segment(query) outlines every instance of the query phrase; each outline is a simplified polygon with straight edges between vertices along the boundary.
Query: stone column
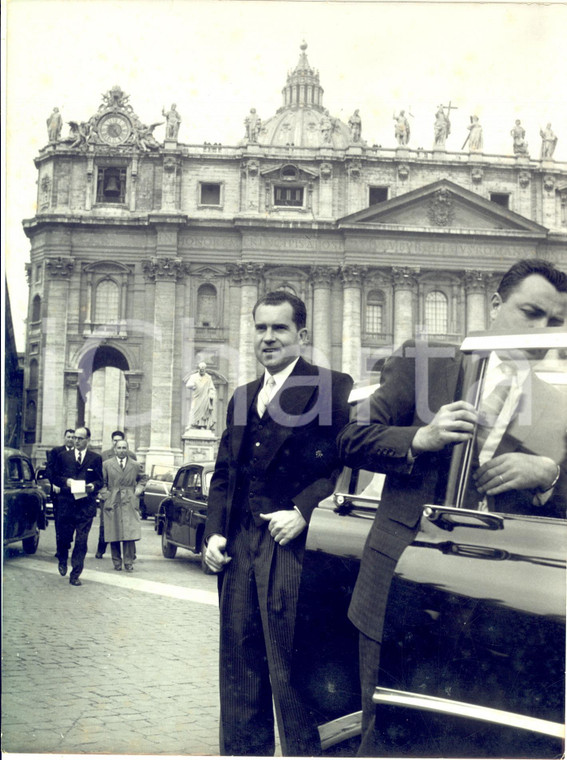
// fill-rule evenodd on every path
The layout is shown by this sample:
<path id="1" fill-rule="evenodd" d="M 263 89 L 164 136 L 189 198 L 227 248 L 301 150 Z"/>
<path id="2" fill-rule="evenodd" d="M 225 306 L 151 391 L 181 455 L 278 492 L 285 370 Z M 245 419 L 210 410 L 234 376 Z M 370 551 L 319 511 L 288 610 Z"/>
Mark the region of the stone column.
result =
<path id="1" fill-rule="evenodd" d="M 240 315 L 239 338 L 238 385 L 249 382 L 257 376 L 257 364 L 254 353 L 254 344 L 253 339 L 254 335 L 252 314 L 252 310 L 258 298 L 258 285 L 263 269 L 263 265 L 251 262 L 244 262 L 238 265 L 238 277 L 241 283 Z"/>
<path id="2" fill-rule="evenodd" d="M 177 281 L 183 276 L 184 271 L 181 259 L 158 256 L 142 262 L 143 271 L 147 281 L 155 283 L 154 296 L 154 327 L 151 376 L 150 429 L 150 444 L 146 457 L 146 468 L 148 472 L 154 462 L 174 467 L 175 453 L 172 447 L 172 424 L 173 414 L 177 414 L 179 410 L 173 408 L 173 390 L 177 388 L 181 378 L 174 377 L 174 343 Z"/>
<path id="3" fill-rule="evenodd" d="M 228 323 L 228 350 L 226 358 L 226 371 L 228 379 L 228 396 L 230 397 L 237 386 L 239 381 L 240 319 L 235 318 L 235 315 L 240 315 L 241 301 L 241 286 L 240 269 L 239 265 L 229 264 L 227 267 L 227 271 L 229 283 L 229 292 L 227 314 L 223 324 Z"/>
<path id="4" fill-rule="evenodd" d="M 63 429 L 72 428 L 76 427 L 78 416 L 77 402 L 78 394 L 78 388 L 79 370 L 66 370 L 64 375 L 65 397 L 65 421 Z"/>
<path id="5" fill-rule="evenodd" d="M 465 270 L 464 282 L 466 297 L 466 318 L 465 333 L 467 334 L 473 331 L 481 331 L 486 329 L 486 301 L 487 289 L 489 274 L 476 270 Z"/>
<path id="6" fill-rule="evenodd" d="M 36 434 L 36 439 L 49 444 L 60 440 L 64 423 L 67 418 L 65 407 L 65 381 L 64 372 L 67 354 L 66 350 L 68 310 L 70 278 L 74 268 L 74 260 L 70 257 L 53 257 L 46 260 L 45 269 L 48 280 L 48 317 L 43 321 L 44 341 L 43 374 L 40 386 L 42 390 L 41 407 L 38 411 Z M 73 426 L 77 422 L 73 419 Z"/>
<path id="7" fill-rule="evenodd" d="M 312 323 L 313 327 L 312 344 L 317 353 L 314 357 L 314 362 L 331 368 L 331 326 L 331 288 L 336 269 L 328 266 L 313 266 L 311 270 L 311 279 L 313 286 L 313 304 Z"/>
<path id="8" fill-rule="evenodd" d="M 361 290 L 362 278 L 366 272 L 366 267 L 347 265 L 341 269 L 340 274 L 343 286 L 343 322 L 342 345 L 342 371 L 351 375 L 356 382 L 362 375 L 361 366 Z"/>
<path id="9" fill-rule="evenodd" d="M 415 323 L 414 306 L 414 298 L 417 288 L 417 282 L 416 275 L 419 270 L 409 267 L 392 267 L 392 280 L 394 291 L 394 311 L 393 342 L 395 348 L 399 347 L 403 342 L 414 337 L 414 327 Z"/>

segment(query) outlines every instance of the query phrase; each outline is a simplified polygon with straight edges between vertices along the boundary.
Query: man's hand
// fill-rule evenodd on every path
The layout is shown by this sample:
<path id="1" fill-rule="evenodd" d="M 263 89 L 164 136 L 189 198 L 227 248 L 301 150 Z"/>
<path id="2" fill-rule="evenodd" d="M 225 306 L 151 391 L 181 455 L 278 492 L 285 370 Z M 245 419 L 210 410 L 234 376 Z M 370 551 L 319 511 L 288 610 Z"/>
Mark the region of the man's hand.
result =
<path id="1" fill-rule="evenodd" d="M 268 522 L 268 529 L 275 542 L 283 546 L 287 544 L 301 533 L 307 525 L 307 523 L 301 514 L 295 509 L 293 510 L 281 510 L 268 514 L 260 514 L 260 517 Z"/>
<path id="2" fill-rule="evenodd" d="M 531 490 L 538 489 L 545 490 L 553 481 L 557 473 L 557 464 L 549 458 L 521 453 L 511 452 L 493 458 L 480 467 L 473 476 L 477 490 L 481 493 L 491 496 L 513 490 Z"/>
<path id="3" fill-rule="evenodd" d="M 214 534 L 209 537 L 205 551 L 204 560 L 207 567 L 214 573 L 218 573 L 222 571 L 226 565 L 230 562 L 232 558 L 226 555 L 226 547 L 227 541 L 225 537 L 219 534 Z"/>
<path id="4" fill-rule="evenodd" d="M 446 446 L 464 442 L 472 438 L 475 424 L 478 414 L 473 405 L 464 401 L 458 401 L 443 406 L 438 410 L 433 419 L 428 425 L 419 428 L 415 435 L 411 445 L 412 451 L 417 454 L 429 451 L 438 451 Z"/>

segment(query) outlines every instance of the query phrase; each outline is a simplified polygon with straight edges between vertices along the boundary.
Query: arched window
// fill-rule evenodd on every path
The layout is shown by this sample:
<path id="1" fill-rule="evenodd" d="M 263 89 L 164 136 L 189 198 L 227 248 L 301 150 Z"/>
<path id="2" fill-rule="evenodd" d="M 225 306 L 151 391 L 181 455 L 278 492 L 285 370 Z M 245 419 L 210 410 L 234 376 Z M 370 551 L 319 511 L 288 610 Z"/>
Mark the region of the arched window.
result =
<path id="1" fill-rule="evenodd" d="M 94 321 L 98 324 L 116 324 L 119 320 L 119 289 L 117 284 L 113 281 L 109 279 L 104 279 L 97 284 L 95 298 L 95 317 Z"/>
<path id="2" fill-rule="evenodd" d="M 425 301 L 425 324 L 429 334 L 442 335 L 448 333 L 448 303 L 447 298 L 443 292 L 439 291 L 432 291 L 427 294 Z"/>
<path id="3" fill-rule="evenodd" d="M 208 284 L 204 284 L 199 287 L 197 297 L 197 304 L 198 326 L 213 327 L 217 327 L 217 292 L 214 286 Z"/>
<path id="4" fill-rule="evenodd" d="M 29 367 L 29 381 L 28 386 L 29 390 L 38 388 L 38 383 L 39 367 L 37 359 L 31 359 Z"/>
<path id="5" fill-rule="evenodd" d="M 41 299 L 39 295 L 37 295 L 33 298 L 32 305 L 32 312 L 31 321 L 34 323 L 40 321 L 41 317 Z"/>
<path id="6" fill-rule="evenodd" d="M 373 334 L 379 334 L 384 332 L 383 318 L 384 316 L 384 294 L 379 290 L 372 290 L 367 294 L 365 329 L 366 333 Z"/>

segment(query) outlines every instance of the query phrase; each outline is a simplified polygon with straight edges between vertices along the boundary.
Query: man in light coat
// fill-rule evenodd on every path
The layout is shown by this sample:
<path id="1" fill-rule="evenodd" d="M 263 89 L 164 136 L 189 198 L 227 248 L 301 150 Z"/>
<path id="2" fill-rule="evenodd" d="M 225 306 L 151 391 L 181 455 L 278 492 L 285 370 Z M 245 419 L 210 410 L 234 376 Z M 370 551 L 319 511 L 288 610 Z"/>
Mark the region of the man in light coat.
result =
<path id="1" fill-rule="evenodd" d="M 111 554 L 115 570 L 121 571 L 123 560 L 126 572 L 132 572 L 135 555 L 135 541 L 141 539 L 141 526 L 139 508 L 139 497 L 143 492 L 147 477 L 142 471 L 138 463 L 129 457 L 126 440 L 121 440 L 116 443 L 115 456 L 103 462 L 103 488 L 99 496 L 104 500 L 103 511 L 106 540 L 111 544 Z"/>

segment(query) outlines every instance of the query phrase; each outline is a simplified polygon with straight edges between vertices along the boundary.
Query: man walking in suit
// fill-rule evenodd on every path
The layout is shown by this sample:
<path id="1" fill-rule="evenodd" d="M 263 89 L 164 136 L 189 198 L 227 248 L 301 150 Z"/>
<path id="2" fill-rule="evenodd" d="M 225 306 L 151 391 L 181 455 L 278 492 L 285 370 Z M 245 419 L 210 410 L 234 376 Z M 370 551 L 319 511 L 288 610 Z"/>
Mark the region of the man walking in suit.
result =
<path id="1" fill-rule="evenodd" d="M 118 443 L 126 440 L 124 432 L 120 430 L 115 430 L 111 435 L 112 447 L 102 452 L 101 455 L 103 463 L 108 460 L 116 457 L 116 451 Z M 104 523 L 104 517 L 103 510 L 101 507 L 99 526 L 98 541 L 95 555 L 97 559 L 102 559 L 106 550 L 108 541 L 105 536 Z M 126 446 L 126 454 L 128 458 L 137 461 L 136 454 L 128 449 L 127 443 Z"/>
<path id="2" fill-rule="evenodd" d="M 527 393 L 533 411 L 546 405 L 536 398 L 545 384 L 539 383 L 521 359 L 491 354 L 479 413 L 468 401 L 454 400 L 463 357 L 456 349 L 452 357 L 432 358 L 431 344 L 418 341 L 406 344 L 385 363 L 380 385 L 357 416 L 340 434 L 338 442 L 341 458 L 349 466 L 387 474 L 381 501 L 365 546 L 348 616 L 358 629 L 363 716 L 360 756 L 377 756 L 380 752 L 372 695 L 379 678 L 380 645 L 388 594 L 397 561 L 416 534 L 424 503 L 443 503 L 453 445 L 472 439 L 478 420 L 478 466 L 473 475 L 472 508 L 487 508 L 488 502 L 497 510 L 566 515 L 565 491 L 564 446 L 560 446 L 547 457 L 528 447 L 526 437 L 509 433 L 518 422 L 517 414 Z M 563 326 L 567 312 L 567 276 L 548 262 L 536 259 L 519 261 L 505 274 L 491 301 L 491 332 L 528 331 L 533 328 Z M 555 406 L 555 420 L 549 420 L 547 434 L 563 441 L 566 426 L 564 401 Z M 497 409 L 493 404 L 490 420 L 480 419 L 494 401 L 492 390 L 506 388 Z M 534 427 L 542 422 L 532 413 Z M 483 424 L 493 429 L 481 434 Z"/>
<path id="3" fill-rule="evenodd" d="M 57 555 L 59 562 L 59 571 L 62 576 L 66 575 L 69 550 L 74 537 L 74 544 L 71 560 L 72 568 L 69 581 L 71 585 L 81 586 L 79 577 L 82 571 L 87 548 L 87 539 L 96 510 L 96 495 L 103 484 L 101 456 L 89 450 L 90 432 L 87 427 L 80 427 L 75 430 L 74 439 L 75 447 L 74 451 L 65 451 L 58 454 L 53 467 L 55 485 L 60 488 L 58 507 L 59 513 L 59 533 L 57 537 Z"/>
<path id="4" fill-rule="evenodd" d="M 302 706 L 299 696 L 289 681 L 298 592 L 307 528 L 313 510 L 320 500 L 332 492 L 338 465 L 335 437 L 348 420 L 348 398 L 353 382 L 349 376 L 311 365 L 299 355 L 307 336 L 305 305 L 300 299 L 282 290 L 264 295 L 253 308 L 255 356 L 265 369 L 264 376 L 236 389 L 227 409 L 227 428 L 223 433 L 209 495 L 204 562 L 211 571 L 219 573 L 220 607 L 220 657 L 221 755 L 274 755 L 273 697 L 283 755 L 313 755 L 321 752 L 316 722 Z"/>
<path id="5" fill-rule="evenodd" d="M 60 488 L 53 483 L 54 474 L 53 467 L 59 453 L 66 451 L 74 451 L 74 429 L 66 429 L 64 433 L 64 445 L 53 447 L 47 456 L 46 475 L 51 485 L 51 496 L 53 507 L 56 537 L 58 533 L 58 514 L 57 503 L 58 495 Z"/>

